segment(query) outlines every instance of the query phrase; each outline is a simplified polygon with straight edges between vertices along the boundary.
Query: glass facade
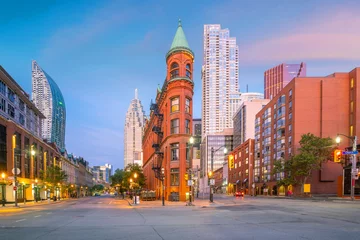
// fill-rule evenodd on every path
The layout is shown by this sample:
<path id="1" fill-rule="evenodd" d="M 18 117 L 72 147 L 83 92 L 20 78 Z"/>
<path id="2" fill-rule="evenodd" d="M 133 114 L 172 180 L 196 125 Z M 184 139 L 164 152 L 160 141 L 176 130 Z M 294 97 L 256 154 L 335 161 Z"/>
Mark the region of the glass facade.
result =
<path id="1" fill-rule="evenodd" d="M 60 89 L 54 80 L 44 71 L 41 68 L 34 60 L 32 63 L 32 88 L 33 100 L 37 108 L 45 115 L 46 119 L 43 120 L 42 128 L 42 137 L 50 142 L 55 142 L 58 147 L 62 150 L 65 149 L 65 137 L 66 115 L 66 108 L 64 99 Z"/>
<path id="2" fill-rule="evenodd" d="M 227 154 L 224 154 L 224 147 L 228 148 L 227 149 L 227 152 L 231 152 L 233 149 L 233 135 L 209 135 L 211 136 L 207 136 L 207 154 L 205 155 L 206 159 L 206 168 L 211 171 L 211 155 L 212 149 L 214 150 L 213 163 L 213 171 L 215 171 L 220 168 L 223 167 L 223 163 L 227 160 Z"/>

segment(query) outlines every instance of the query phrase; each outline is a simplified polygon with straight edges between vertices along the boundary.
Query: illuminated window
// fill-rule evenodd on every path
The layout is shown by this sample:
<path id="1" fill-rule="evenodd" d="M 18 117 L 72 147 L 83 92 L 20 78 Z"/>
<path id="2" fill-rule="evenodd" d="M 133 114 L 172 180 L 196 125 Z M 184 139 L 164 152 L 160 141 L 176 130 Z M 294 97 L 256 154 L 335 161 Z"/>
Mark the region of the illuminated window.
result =
<path id="1" fill-rule="evenodd" d="M 350 111 L 352 114 L 353 111 L 353 106 L 354 108 L 353 104 L 354 106 L 353 100 L 350 104 Z"/>
<path id="2" fill-rule="evenodd" d="M 171 169 L 170 178 L 170 185 L 173 186 L 178 186 L 179 184 L 179 168 L 173 168 Z"/>
<path id="3" fill-rule="evenodd" d="M 171 112 L 175 112 L 179 111 L 179 97 L 174 97 L 176 98 L 171 99 Z"/>
<path id="4" fill-rule="evenodd" d="M 186 113 L 190 113 L 190 99 L 186 98 L 185 99 L 185 111 Z"/>
<path id="5" fill-rule="evenodd" d="M 354 86 L 354 79 L 352 77 L 351 81 L 351 85 L 350 83 L 352 89 Z"/>
<path id="6" fill-rule="evenodd" d="M 350 136 L 353 136 L 353 126 L 350 126 Z"/>
<path id="7" fill-rule="evenodd" d="M 179 143 L 175 143 L 170 145 L 171 147 L 171 160 L 174 161 L 179 160 Z"/>

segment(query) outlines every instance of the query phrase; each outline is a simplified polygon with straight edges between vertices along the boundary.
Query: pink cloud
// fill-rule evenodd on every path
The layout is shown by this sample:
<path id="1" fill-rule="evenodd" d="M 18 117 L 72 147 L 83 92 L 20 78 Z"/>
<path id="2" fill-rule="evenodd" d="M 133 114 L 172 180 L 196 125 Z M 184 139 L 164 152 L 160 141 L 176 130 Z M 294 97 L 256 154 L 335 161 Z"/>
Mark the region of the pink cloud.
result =
<path id="1" fill-rule="evenodd" d="M 290 61 L 301 61 L 321 59 L 354 60 L 360 60 L 360 32 L 356 30 L 360 25 L 360 15 L 357 15 L 350 11 L 339 11 L 338 13 L 332 14 L 325 14 L 311 18 L 307 21 L 302 22 L 289 33 L 281 33 L 273 32 L 273 37 L 263 40 L 254 42 L 245 46 L 240 46 L 240 61 L 245 64 L 253 64 Z"/>

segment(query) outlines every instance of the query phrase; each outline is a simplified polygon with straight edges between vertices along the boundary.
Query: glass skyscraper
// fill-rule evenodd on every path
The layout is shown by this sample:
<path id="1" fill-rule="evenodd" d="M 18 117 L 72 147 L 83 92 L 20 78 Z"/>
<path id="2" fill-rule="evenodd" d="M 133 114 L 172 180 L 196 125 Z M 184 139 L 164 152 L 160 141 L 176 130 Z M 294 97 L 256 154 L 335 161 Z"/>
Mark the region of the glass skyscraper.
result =
<path id="1" fill-rule="evenodd" d="M 226 128 L 230 128 L 233 126 L 232 115 L 230 99 L 233 93 L 239 92 L 238 75 L 239 77 L 238 47 L 236 43 L 236 38 L 230 37 L 229 29 L 222 29 L 218 23 L 214 25 L 204 25 L 204 39 L 202 75 L 202 136 L 205 137 L 206 135 L 221 132 Z"/>
<path id="2" fill-rule="evenodd" d="M 32 61 L 32 99 L 36 107 L 44 114 L 46 118 L 42 120 L 42 138 L 49 142 L 54 142 L 61 150 L 65 150 L 65 137 L 66 115 L 66 111 L 65 102 L 62 94 L 59 87 L 53 79 L 43 70 L 41 68 L 36 61 Z"/>

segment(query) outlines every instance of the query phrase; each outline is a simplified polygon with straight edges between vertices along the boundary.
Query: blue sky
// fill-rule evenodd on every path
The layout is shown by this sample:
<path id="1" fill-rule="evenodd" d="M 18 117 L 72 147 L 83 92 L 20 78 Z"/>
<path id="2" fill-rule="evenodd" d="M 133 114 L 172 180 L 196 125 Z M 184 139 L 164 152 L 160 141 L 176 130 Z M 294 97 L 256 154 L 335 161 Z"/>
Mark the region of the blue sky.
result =
<path id="1" fill-rule="evenodd" d="M 201 117 L 201 85 L 200 72 L 202 61 L 202 37 L 204 24 L 221 24 L 223 28 L 229 28 L 231 36 L 236 37 L 239 45 L 240 67 L 240 89 L 244 91 L 247 84 L 250 91 L 263 92 L 263 71 L 283 62 L 292 63 L 306 61 L 308 76 L 321 76 L 330 74 L 336 71 L 349 71 L 360 65 L 360 18 L 358 14 L 360 7 L 359 1 L 308 0 L 298 1 L 286 0 L 272 1 L 268 0 L 208 1 L 90 1 L 8 1 L 0 0 L 1 11 L 0 18 L 0 63 L 27 92 L 31 93 L 31 59 L 36 60 L 43 69 L 56 81 L 63 93 L 67 108 L 66 146 L 69 152 L 85 157 L 93 165 L 112 164 L 117 168 L 123 168 L 123 128 L 126 112 L 134 93 L 134 88 L 139 88 L 139 96 L 148 114 L 150 101 L 155 96 L 157 84 L 162 83 L 165 77 L 165 54 L 169 49 L 177 27 L 178 18 L 182 19 L 183 27 L 190 46 L 195 53 L 195 80 L 194 117 Z"/>

